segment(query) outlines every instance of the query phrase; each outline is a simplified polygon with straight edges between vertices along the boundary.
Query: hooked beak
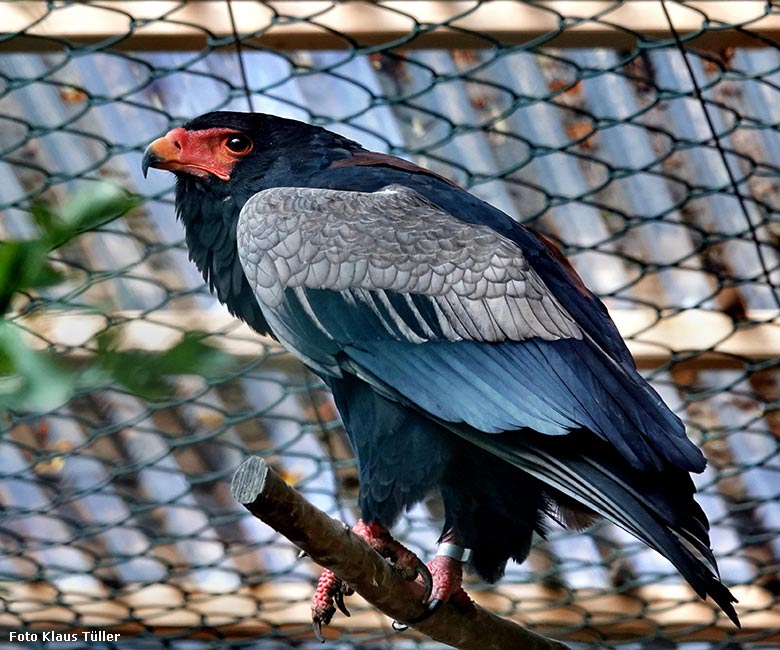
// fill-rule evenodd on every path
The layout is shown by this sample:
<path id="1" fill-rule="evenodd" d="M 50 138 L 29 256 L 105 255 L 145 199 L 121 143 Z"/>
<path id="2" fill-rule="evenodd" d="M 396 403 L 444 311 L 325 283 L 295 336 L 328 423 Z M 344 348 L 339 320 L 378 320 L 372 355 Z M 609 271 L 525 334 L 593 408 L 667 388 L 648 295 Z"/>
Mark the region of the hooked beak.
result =
<path id="1" fill-rule="evenodd" d="M 179 157 L 181 153 L 181 149 L 174 144 L 168 137 L 164 136 L 159 138 L 154 141 L 145 149 L 141 165 L 144 178 L 146 178 L 150 167 L 165 169 L 171 169 L 176 167 L 179 162 Z"/>
<path id="2" fill-rule="evenodd" d="M 186 132 L 182 127 L 178 127 L 152 142 L 145 150 L 142 161 L 142 168 L 145 178 L 150 167 L 193 175 L 200 178 L 215 177 L 223 181 L 229 181 L 235 160 L 220 154 L 211 142 L 214 138 L 214 134 L 207 130 L 194 134 Z"/>

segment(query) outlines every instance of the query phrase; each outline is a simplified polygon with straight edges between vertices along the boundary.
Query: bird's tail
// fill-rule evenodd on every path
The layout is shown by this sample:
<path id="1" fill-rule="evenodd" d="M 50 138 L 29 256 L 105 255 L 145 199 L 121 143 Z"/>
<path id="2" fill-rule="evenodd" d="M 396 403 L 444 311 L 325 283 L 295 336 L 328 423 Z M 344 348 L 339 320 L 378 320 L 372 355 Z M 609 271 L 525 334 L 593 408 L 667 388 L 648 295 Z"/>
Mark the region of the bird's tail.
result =
<path id="1" fill-rule="evenodd" d="M 702 598 L 710 596 L 736 625 L 740 625 L 733 604 L 737 600 L 720 581 L 716 562 L 710 547 L 708 519 L 693 498 L 695 488 L 688 472 L 670 467 L 660 472 L 639 472 L 632 468 L 605 444 L 586 432 L 572 433 L 564 440 L 530 431 L 512 432 L 495 436 L 469 435 L 468 431 L 458 430 L 460 435 L 481 446 L 542 481 L 559 493 L 582 504 L 626 530 L 667 558 Z"/>

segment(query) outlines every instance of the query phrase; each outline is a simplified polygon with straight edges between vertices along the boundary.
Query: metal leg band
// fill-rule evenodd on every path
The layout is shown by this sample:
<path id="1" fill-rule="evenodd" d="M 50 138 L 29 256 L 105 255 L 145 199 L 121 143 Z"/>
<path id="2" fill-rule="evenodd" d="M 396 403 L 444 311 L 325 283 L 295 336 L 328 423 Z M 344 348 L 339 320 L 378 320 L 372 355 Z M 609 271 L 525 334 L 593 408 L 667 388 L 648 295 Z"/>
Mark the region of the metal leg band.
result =
<path id="1" fill-rule="evenodd" d="M 452 543 L 443 543 L 440 544 L 436 553 L 436 556 L 441 556 L 448 557 L 466 564 L 472 558 L 472 549 L 464 548 Z"/>

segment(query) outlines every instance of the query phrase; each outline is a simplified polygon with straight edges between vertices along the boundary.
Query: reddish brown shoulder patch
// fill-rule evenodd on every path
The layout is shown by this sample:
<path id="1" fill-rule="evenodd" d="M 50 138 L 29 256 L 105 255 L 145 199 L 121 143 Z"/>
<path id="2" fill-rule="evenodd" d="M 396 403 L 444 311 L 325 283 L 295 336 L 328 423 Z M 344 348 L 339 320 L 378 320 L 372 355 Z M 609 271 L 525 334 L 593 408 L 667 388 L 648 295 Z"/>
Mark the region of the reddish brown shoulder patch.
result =
<path id="1" fill-rule="evenodd" d="M 329 166 L 334 167 L 363 166 L 381 166 L 395 168 L 414 173 L 424 174 L 438 179 L 456 188 L 461 189 L 458 185 L 449 179 L 437 173 L 400 158 L 383 153 L 365 151 L 355 153 L 349 158 L 337 160 Z"/>
<path id="2" fill-rule="evenodd" d="M 545 246 L 555 259 L 563 268 L 567 276 L 582 295 L 589 298 L 593 298 L 591 293 L 566 256 L 561 251 L 558 247 L 552 240 L 538 232 L 529 228 L 529 229 Z"/>

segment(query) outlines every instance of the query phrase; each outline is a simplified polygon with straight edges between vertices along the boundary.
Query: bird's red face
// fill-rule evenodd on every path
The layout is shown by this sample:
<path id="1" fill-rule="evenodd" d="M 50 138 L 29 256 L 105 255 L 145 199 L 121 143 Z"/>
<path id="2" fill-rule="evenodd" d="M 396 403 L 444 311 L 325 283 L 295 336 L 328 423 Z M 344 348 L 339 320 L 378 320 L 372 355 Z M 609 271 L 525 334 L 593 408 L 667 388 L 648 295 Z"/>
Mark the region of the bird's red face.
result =
<path id="1" fill-rule="evenodd" d="M 190 130 L 180 127 L 171 130 L 164 136 L 151 143 L 145 151 L 142 165 L 145 176 L 149 167 L 190 174 L 202 178 L 213 176 L 223 181 L 230 181 L 235 164 L 254 150 L 254 143 L 250 137 L 238 131 L 228 128 L 212 128 L 200 130 Z"/>

